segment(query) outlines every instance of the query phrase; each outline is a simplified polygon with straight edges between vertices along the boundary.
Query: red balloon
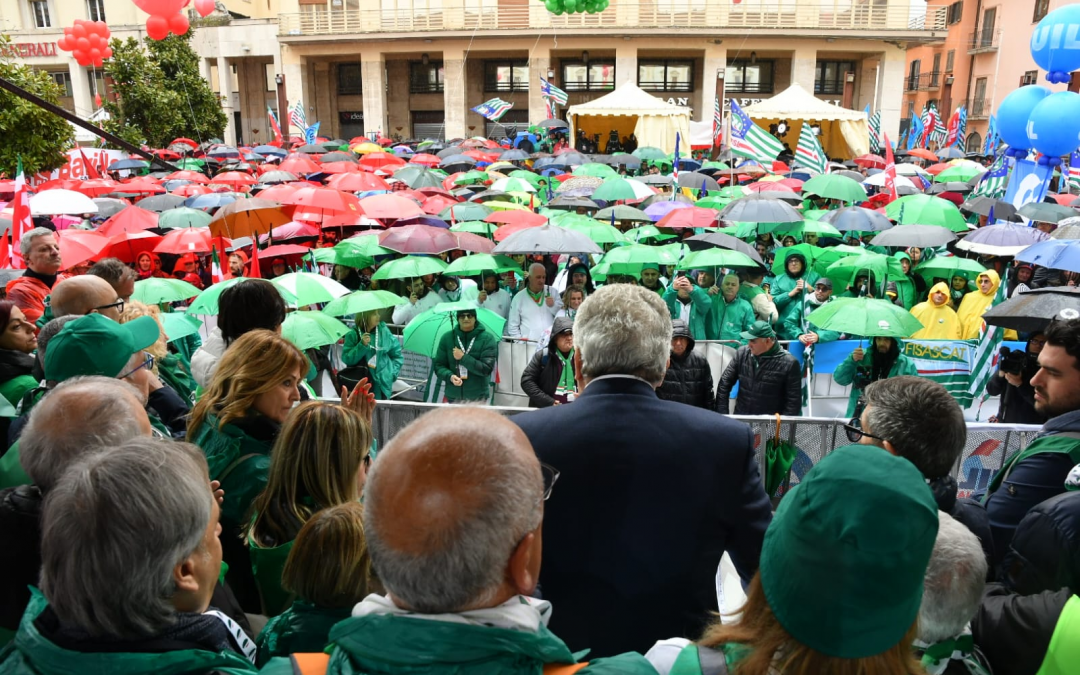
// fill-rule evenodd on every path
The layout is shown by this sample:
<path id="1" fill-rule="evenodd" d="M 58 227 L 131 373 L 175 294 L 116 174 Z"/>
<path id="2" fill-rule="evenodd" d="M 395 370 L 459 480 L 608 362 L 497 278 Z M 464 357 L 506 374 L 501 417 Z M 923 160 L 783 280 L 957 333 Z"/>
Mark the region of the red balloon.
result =
<path id="1" fill-rule="evenodd" d="M 103 50 L 102 54 L 102 58 L 105 59 L 111 58 L 113 54 L 111 47 L 108 47 Z"/>
<path id="2" fill-rule="evenodd" d="M 101 55 L 102 57 L 101 51 L 97 48 L 92 48 L 89 52 L 89 56 L 92 61 L 97 62 L 101 61 Z"/>
<path id="3" fill-rule="evenodd" d="M 73 57 L 79 65 L 85 66 L 90 64 L 91 62 L 86 53 L 80 50 L 77 50 L 72 53 Z"/>
<path id="4" fill-rule="evenodd" d="M 68 37 L 69 36 L 65 35 L 60 37 L 57 41 L 57 47 L 61 50 L 66 51 L 70 51 L 70 47 L 68 43 Z"/>
<path id="5" fill-rule="evenodd" d="M 86 28 L 80 23 L 76 23 L 72 30 L 72 35 L 78 38 L 85 38 L 87 34 Z"/>
<path id="6" fill-rule="evenodd" d="M 108 26 L 104 21 L 98 21 L 94 23 L 99 33 L 103 35 L 104 37 L 108 37 L 110 33 Z"/>
<path id="7" fill-rule="evenodd" d="M 205 17 L 212 13 L 215 9 L 215 4 L 214 0 L 195 0 L 194 7 L 200 16 Z"/>
<path id="8" fill-rule="evenodd" d="M 165 17 L 153 15 L 146 20 L 146 29 L 148 37 L 155 40 L 163 40 L 169 35 L 169 22 Z"/>
<path id="9" fill-rule="evenodd" d="M 169 27 L 171 31 L 177 35 L 185 34 L 188 31 L 190 24 L 187 16 L 183 13 L 178 12 L 169 18 Z"/>
<path id="10" fill-rule="evenodd" d="M 77 49 L 81 51 L 86 51 L 90 49 L 90 43 L 87 37 L 79 37 L 76 41 Z"/>

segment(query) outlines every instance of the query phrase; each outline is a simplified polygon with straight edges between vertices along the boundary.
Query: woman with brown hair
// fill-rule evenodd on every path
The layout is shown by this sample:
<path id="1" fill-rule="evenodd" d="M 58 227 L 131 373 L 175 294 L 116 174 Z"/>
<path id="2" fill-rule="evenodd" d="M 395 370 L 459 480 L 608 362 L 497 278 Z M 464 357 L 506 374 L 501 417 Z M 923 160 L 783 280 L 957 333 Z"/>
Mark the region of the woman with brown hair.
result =
<path id="1" fill-rule="evenodd" d="M 935 500 L 919 471 L 909 461 L 874 446 L 856 445 L 839 448 L 825 457 L 784 497 L 765 535 L 759 570 L 750 583 L 747 600 L 734 623 L 724 624 L 717 618 L 696 644 L 677 639 L 661 641 L 645 655 L 662 675 L 926 675 L 913 651 L 925 574 L 936 537 L 939 522 Z"/>
<path id="2" fill-rule="evenodd" d="M 262 666 L 271 658 L 296 653 L 322 652 L 328 643 L 330 629 L 337 623 L 349 617 L 353 607 L 374 590 L 371 561 L 365 537 L 362 506 L 355 500 L 322 510 L 313 515 L 301 529 L 284 565 L 282 582 L 285 589 L 297 597 L 290 608 L 270 621 L 259 635 L 257 665 Z"/>
<path id="3" fill-rule="evenodd" d="M 297 534 L 309 519 L 324 509 L 359 500 L 369 465 L 372 440 L 370 417 L 373 406 L 366 406 L 362 413 L 341 405 L 309 401 L 295 409 L 283 425 L 272 450 L 266 488 L 253 502 L 246 538 L 262 606 L 262 614 L 276 616 L 286 609 L 293 600 L 292 594 L 282 588 L 282 572 Z"/>

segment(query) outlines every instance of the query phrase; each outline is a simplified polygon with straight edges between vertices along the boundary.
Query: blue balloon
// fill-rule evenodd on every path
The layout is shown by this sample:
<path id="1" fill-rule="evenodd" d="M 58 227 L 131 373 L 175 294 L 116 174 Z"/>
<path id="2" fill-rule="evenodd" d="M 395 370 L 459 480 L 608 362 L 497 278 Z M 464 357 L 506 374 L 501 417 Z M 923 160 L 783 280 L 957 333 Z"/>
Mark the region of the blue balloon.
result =
<path id="1" fill-rule="evenodd" d="M 1070 78 L 1069 72 L 1080 68 L 1080 4 L 1070 4 L 1049 13 L 1039 22 L 1031 37 L 1030 46 L 1032 56 L 1037 65 L 1048 72 L 1047 80 L 1056 83 L 1068 82 Z"/>
<path id="2" fill-rule="evenodd" d="M 1014 150 L 1026 150 L 1032 147 L 1027 136 L 1027 126 L 1032 110 L 1044 99 L 1052 93 L 1048 88 L 1038 85 L 1029 85 L 1019 88 L 1010 93 L 999 105 L 997 115 L 998 131 L 1002 139 Z"/>
<path id="3" fill-rule="evenodd" d="M 1066 91 L 1052 94 L 1037 104 L 1031 113 L 1027 129 L 1027 135 L 1032 147 L 1044 155 L 1055 158 L 1067 155 L 1080 147 L 1080 94 Z"/>

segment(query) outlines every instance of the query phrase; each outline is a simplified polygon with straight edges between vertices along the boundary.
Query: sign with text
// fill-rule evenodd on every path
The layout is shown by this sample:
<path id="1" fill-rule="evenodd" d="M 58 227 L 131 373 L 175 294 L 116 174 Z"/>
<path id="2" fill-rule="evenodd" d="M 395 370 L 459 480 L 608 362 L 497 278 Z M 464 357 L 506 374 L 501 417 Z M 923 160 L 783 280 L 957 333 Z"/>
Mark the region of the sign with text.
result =
<path id="1" fill-rule="evenodd" d="M 0 50 L 0 54 L 7 57 L 20 58 L 53 57 L 58 55 L 56 42 L 46 42 L 44 43 L 12 43 Z"/>
<path id="2" fill-rule="evenodd" d="M 90 163 L 100 176 L 112 162 L 127 158 L 127 153 L 120 150 L 89 148 L 75 149 L 68 150 L 68 162 L 64 165 L 50 173 L 40 173 L 30 177 L 28 181 L 31 187 L 52 179 L 83 179 L 90 175 L 86 163 Z"/>

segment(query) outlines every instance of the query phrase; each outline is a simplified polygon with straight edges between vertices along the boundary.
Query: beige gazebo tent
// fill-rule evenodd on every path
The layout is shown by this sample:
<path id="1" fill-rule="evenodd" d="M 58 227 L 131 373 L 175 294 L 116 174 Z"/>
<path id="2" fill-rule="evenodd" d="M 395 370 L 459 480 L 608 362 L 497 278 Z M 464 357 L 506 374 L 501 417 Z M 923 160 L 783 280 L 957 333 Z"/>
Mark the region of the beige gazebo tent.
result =
<path id="1" fill-rule="evenodd" d="M 646 92 L 630 81 L 610 93 L 587 103 L 572 106 L 567 110 L 570 138 L 576 138 L 577 130 L 582 129 L 589 138 L 599 133 L 602 145 L 606 142 L 611 130 L 616 130 L 621 138 L 633 133 L 639 146 L 654 146 L 668 153 L 674 152 L 676 133 L 680 133 L 682 141 L 681 149 L 688 157 L 690 150 L 690 108 L 669 103 Z"/>
<path id="2" fill-rule="evenodd" d="M 819 139 L 826 153 L 832 158 L 852 158 L 869 153 L 869 133 L 867 116 L 864 111 L 857 111 L 830 104 L 817 98 L 798 84 L 794 84 L 777 95 L 744 108 L 745 112 L 761 127 L 768 130 L 771 125 L 785 120 L 791 128 L 784 140 L 794 150 L 797 145 L 803 119 L 811 125 L 819 124 L 821 129 Z"/>

